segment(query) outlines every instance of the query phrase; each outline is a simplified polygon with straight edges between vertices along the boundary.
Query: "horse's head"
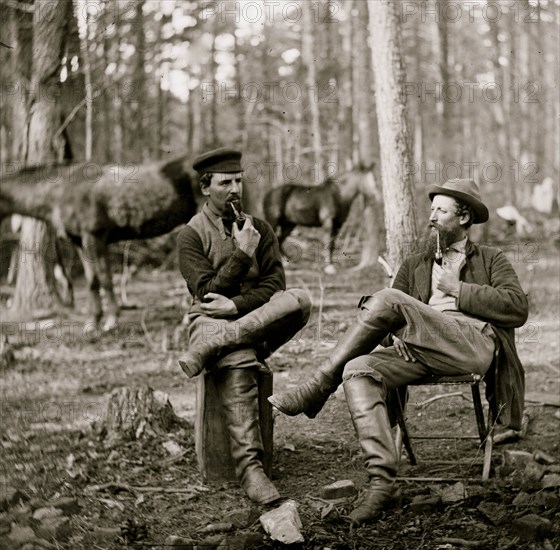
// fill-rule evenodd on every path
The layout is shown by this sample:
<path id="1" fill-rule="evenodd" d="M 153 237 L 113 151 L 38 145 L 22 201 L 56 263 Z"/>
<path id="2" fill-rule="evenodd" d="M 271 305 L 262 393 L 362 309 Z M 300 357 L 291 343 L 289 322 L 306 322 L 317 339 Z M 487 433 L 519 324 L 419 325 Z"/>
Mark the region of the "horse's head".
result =
<path id="1" fill-rule="evenodd" d="M 359 193 L 370 199 L 379 199 L 380 193 L 374 174 L 373 168 L 358 168 L 345 173 L 341 179 L 341 186 L 346 189 L 348 194 L 357 194 Z"/>

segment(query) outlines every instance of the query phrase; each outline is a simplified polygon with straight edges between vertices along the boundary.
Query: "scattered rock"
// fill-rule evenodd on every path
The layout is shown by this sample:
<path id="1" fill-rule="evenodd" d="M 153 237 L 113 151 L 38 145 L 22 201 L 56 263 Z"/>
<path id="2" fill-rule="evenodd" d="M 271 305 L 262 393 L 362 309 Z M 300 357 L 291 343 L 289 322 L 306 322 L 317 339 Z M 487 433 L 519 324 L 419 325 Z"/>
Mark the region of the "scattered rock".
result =
<path id="1" fill-rule="evenodd" d="M 555 463 L 556 459 L 550 455 L 542 451 L 538 450 L 533 452 L 533 456 L 534 460 L 541 464 L 550 465 Z"/>
<path id="2" fill-rule="evenodd" d="M 182 446 L 175 442 L 171 440 L 169 440 L 162 443 L 162 445 L 171 456 L 177 456 L 183 453 L 185 450 Z"/>
<path id="3" fill-rule="evenodd" d="M 541 484 L 543 488 L 553 488 L 560 487 L 560 475 L 558 474 L 547 474 L 549 475 L 545 475 L 542 479 Z"/>
<path id="4" fill-rule="evenodd" d="M 180 547 L 181 550 L 194 550 L 196 545 L 194 541 L 186 539 L 182 537 L 178 536 L 170 535 L 165 539 L 164 547 Z"/>
<path id="5" fill-rule="evenodd" d="M 57 517 L 62 515 L 62 510 L 52 507 L 43 507 L 38 509 L 34 511 L 32 517 L 36 520 L 41 521 L 47 518 Z"/>
<path id="6" fill-rule="evenodd" d="M 203 533 L 214 533 L 227 532 L 233 530 L 234 526 L 231 522 L 221 522 L 217 523 L 207 524 L 201 531 Z"/>
<path id="7" fill-rule="evenodd" d="M 550 520 L 546 519 L 534 514 L 530 514 L 515 520 L 512 524 L 512 534 L 516 535 L 525 540 L 540 540 L 548 537 L 552 535 L 552 526 Z"/>
<path id="8" fill-rule="evenodd" d="M 441 491 L 440 495 L 444 504 L 449 503 L 459 502 L 465 500 L 467 496 L 466 488 L 462 482 L 458 482 L 453 485 L 447 487 L 442 491 Z"/>
<path id="9" fill-rule="evenodd" d="M 509 513 L 507 509 L 504 505 L 493 502 L 481 502 L 477 508 L 477 509 L 492 525 L 497 526 L 502 525 L 507 523 L 509 519 Z"/>
<path id="10" fill-rule="evenodd" d="M 322 498 L 329 500 L 334 500 L 342 498 L 350 497 L 356 494 L 356 488 L 354 484 L 351 480 L 340 480 L 323 487 L 321 493 Z"/>
<path id="11" fill-rule="evenodd" d="M 285 544 L 291 544 L 305 541 L 300 531 L 302 524 L 297 509 L 297 503 L 293 500 L 288 500 L 278 507 L 261 515 L 259 519 L 266 533 L 273 539 Z"/>
<path id="12" fill-rule="evenodd" d="M 29 527 L 23 527 L 13 523 L 11 532 L 6 536 L 15 546 L 24 544 L 32 541 L 36 539 L 34 531 Z"/>
<path id="13" fill-rule="evenodd" d="M 524 470 L 528 462 L 533 462 L 534 460 L 532 454 L 526 451 L 510 450 L 506 450 L 504 453 L 504 464 L 511 466 L 515 469 L 519 469 Z"/>
<path id="14" fill-rule="evenodd" d="M 37 529 L 37 536 L 42 539 L 49 540 L 63 541 L 68 539 L 71 533 L 71 527 L 69 518 L 65 517 L 47 517 L 42 521 L 40 526 Z"/>
<path id="15" fill-rule="evenodd" d="M 422 495 L 418 495 L 414 497 L 410 505 L 411 509 L 416 515 L 425 514 L 431 514 L 437 512 L 443 508 L 443 502 L 441 496 L 437 495 L 433 496 Z"/>
<path id="16" fill-rule="evenodd" d="M 531 501 L 531 496 L 526 492 L 521 490 L 512 502 L 514 506 L 518 507 L 530 505 Z"/>
<path id="17" fill-rule="evenodd" d="M 523 474 L 528 478 L 533 481 L 540 481 L 543 477 L 545 473 L 545 467 L 534 460 L 532 460 L 527 462 L 524 471 L 523 469 Z"/>
<path id="18" fill-rule="evenodd" d="M 536 506 L 543 507 L 548 510 L 556 508 L 560 503 L 560 497 L 553 492 L 547 491 L 539 491 L 531 497 L 531 505 Z"/>

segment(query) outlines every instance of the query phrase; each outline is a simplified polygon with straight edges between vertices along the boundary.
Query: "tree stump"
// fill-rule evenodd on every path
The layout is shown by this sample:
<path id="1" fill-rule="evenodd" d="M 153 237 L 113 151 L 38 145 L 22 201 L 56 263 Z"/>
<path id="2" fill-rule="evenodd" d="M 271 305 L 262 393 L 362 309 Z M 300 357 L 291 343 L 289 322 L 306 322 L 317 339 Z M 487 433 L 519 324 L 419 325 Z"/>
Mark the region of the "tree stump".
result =
<path id="1" fill-rule="evenodd" d="M 212 372 L 199 375 L 197 381 L 197 393 L 195 427 L 195 448 L 200 472 L 204 482 L 211 482 L 232 481 L 236 480 L 235 467 L 231 454 L 228 431 L 225 417 L 219 399 Z M 273 385 L 273 374 L 260 371 L 258 375 L 259 403 L 259 420 L 264 450 L 263 465 L 266 474 L 271 478 L 273 454 L 273 424 L 272 407 L 267 398 L 272 395 Z"/>
<path id="2" fill-rule="evenodd" d="M 176 415 L 168 399 L 168 395 L 162 392 L 153 390 L 147 385 L 136 387 L 124 387 L 113 390 L 110 395 L 100 428 L 105 431 L 108 440 L 122 439 L 135 440 L 140 439 L 144 433 L 162 435 L 176 428 L 185 426 L 187 422 Z"/>

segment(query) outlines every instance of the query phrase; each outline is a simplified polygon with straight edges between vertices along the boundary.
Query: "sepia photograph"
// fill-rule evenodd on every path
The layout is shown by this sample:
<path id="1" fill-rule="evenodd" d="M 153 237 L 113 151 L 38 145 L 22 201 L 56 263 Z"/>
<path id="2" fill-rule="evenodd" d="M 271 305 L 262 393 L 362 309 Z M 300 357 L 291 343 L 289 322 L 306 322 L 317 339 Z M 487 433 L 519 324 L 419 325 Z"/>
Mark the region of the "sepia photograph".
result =
<path id="1" fill-rule="evenodd" d="M 554 550 L 560 543 L 560 0 L 0 0 L 0 550 L 117 550 L 125 548 L 247 550 L 292 548 L 306 550 Z"/>

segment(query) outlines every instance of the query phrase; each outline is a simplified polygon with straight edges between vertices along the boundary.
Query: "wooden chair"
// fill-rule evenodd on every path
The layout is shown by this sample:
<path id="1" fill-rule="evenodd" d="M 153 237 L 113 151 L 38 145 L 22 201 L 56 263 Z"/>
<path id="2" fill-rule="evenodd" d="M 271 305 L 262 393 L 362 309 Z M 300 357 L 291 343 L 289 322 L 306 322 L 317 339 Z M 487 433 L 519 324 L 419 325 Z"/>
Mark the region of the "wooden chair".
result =
<path id="1" fill-rule="evenodd" d="M 405 412 L 406 402 L 397 397 L 394 408 L 397 423 L 396 444 L 400 460 L 403 445 L 411 465 L 417 465 L 418 463 L 412 444 L 411 439 L 449 439 L 453 440 L 468 439 L 476 439 L 480 441 L 480 447 L 484 453 L 482 476 L 482 480 L 488 480 L 490 474 L 493 439 L 494 418 L 490 411 L 486 422 L 480 392 L 480 385 L 484 378 L 482 375 L 471 374 L 462 376 L 428 376 L 408 386 L 460 385 L 469 384 L 471 387 L 474 411 L 476 421 L 478 436 L 471 436 L 458 434 L 422 435 L 411 436 L 408 429 L 405 418 Z"/>

